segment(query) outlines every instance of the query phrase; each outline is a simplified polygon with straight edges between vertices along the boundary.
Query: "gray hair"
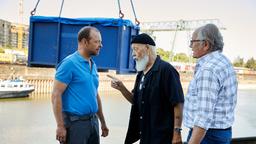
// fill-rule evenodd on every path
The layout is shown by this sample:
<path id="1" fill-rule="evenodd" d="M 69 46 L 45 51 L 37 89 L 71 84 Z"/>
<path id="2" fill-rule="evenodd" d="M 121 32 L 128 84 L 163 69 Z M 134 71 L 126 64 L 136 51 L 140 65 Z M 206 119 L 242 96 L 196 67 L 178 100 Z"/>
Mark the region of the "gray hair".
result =
<path id="1" fill-rule="evenodd" d="M 217 26 L 213 24 L 207 24 L 207 25 L 200 27 L 196 30 L 197 32 L 197 38 L 200 40 L 205 40 L 209 42 L 210 47 L 210 51 L 218 51 L 218 50 L 222 52 L 223 51 L 224 41 L 223 43 L 223 38 Z"/>
<path id="2" fill-rule="evenodd" d="M 154 55 L 157 55 L 156 48 L 155 46 L 147 44 L 147 45 L 152 51 Z"/>

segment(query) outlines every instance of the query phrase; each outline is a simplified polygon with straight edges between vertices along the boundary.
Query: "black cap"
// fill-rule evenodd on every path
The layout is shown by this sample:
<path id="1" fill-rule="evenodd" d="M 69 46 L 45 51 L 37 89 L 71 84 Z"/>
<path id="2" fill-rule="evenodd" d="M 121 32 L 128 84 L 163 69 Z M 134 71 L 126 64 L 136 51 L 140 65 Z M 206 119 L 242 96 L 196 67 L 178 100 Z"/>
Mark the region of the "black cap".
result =
<path id="1" fill-rule="evenodd" d="M 143 33 L 141 34 L 140 34 L 136 36 L 132 39 L 131 44 L 135 43 L 142 44 L 148 44 L 154 46 L 156 45 L 154 41 L 148 34 Z"/>

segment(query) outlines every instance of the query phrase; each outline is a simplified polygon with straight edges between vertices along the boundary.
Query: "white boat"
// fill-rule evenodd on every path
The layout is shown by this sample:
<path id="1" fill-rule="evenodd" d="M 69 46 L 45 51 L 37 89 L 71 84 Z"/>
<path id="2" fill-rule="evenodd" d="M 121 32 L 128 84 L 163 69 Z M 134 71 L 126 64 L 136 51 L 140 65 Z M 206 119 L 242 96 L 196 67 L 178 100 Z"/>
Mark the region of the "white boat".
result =
<path id="1" fill-rule="evenodd" d="M 34 86 L 28 83 L 23 80 L 19 79 L 15 79 L 13 80 L 6 80 L 0 81 L 0 98 L 10 98 L 25 97 L 29 96 L 29 94 L 35 90 Z"/>

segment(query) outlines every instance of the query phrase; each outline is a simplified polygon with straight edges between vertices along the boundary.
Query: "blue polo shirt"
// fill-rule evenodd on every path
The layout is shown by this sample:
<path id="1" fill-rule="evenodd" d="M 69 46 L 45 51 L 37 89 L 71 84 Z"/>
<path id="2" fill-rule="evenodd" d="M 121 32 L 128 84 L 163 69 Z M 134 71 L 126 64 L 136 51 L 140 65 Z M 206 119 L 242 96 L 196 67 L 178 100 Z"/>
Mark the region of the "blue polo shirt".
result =
<path id="1" fill-rule="evenodd" d="M 97 69 L 95 63 L 91 60 L 92 64 L 92 68 L 90 70 L 90 67 L 89 62 L 80 55 L 78 51 L 76 51 L 76 52 L 68 56 L 59 63 L 57 67 L 56 72 L 55 79 L 67 85 L 67 87 L 62 96 L 62 106 L 63 112 L 67 112 L 76 115 L 82 115 L 93 114 L 97 112 L 98 110 L 97 97 L 99 81 L 98 76 Z"/>

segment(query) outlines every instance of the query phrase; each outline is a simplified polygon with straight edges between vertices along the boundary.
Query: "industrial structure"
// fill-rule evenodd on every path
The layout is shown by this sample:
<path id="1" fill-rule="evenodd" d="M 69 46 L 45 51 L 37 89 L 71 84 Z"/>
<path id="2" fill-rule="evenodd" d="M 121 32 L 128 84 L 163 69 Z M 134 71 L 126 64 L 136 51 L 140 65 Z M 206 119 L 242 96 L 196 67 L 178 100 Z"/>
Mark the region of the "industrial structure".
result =
<path id="1" fill-rule="evenodd" d="M 3 20 L 0 19 L 0 47 L 8 47 L 17 48 L 21 49 L 28 48 L 28 41 L 29 27 L 28 25 L 13 23 Z"/>
<path id="2" fill-rule="evenodd" d="M 140 26 L 141 26 L 141 31 L 147 32 L 164 31 L 190 31 L 194 30 L 199 27 L 209 23 L 215 24 L 217 26 L 221 29 L 224 30 L 226 29 L 220 21 L 219 19 L 200 19 L 196 20 L 184 20 L 172 21 L 168 21 L 150 22 L 142 22 Z"/>
<path id="3" fill-rule="evenodd" d="M 174 37 L 172 38 L 171 49 L 170 51 L 174 52 L 175 43 L 177 34 L 177 32 L 181 31 L 185 31 L 187 34 L 187 41 L 188 43 L 191 37 L 191 32 L 197 28 L 206 24 L 210 23 L 214 24 L 221 30 L 226 30 L 226 29 L 219 19 L 199 19 L 197 20 L 185 20 L 171 21 L 167 21 L 149 22 L 142 22 L 140 26 L 141 27 L 141 31 L 149 34 L 154 37 L 154 32 L 174 32 Z M 173 61 L 173 57 L 170 57 L 170 61 Z"/>
<path id="4" fill-rule="evenodd" d="M 9 47 L 21 49 L 28 48 L 28 32 L 29 28 L 28 26 L 23 24 L 23 16 L 24 12 L 23 7 L 23 0 L 19 0 L 19 12 L 18 23 L 13 23 L 3 20 L 0 19 L 0 47 Z"/>

